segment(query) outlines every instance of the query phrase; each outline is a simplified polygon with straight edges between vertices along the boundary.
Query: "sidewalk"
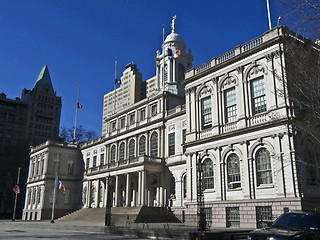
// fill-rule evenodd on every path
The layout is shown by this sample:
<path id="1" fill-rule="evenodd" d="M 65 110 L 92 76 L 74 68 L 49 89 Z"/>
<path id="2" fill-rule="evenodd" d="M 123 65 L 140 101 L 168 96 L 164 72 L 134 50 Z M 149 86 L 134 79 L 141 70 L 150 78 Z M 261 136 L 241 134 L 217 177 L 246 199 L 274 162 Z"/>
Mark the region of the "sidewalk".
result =
<path id="1" fill-rule="evenodd" d="M 51 223 L 50 220 L 34 221 L 26 221 L 18 220 L 14 221 L 8 220 L 1 220 L 0 225 L 6 225 L 10 228 L 19 225 L 20 227 L 33 228 L 40 228 L 53 229 L 70 230 L 82 232 L 104 233 L 108 234 L 119 235 L 135 236 L 140 238 L 157 239 L 190 239 L 189 234 L 191 232 L 197 232 L 196 228 L 180 224 L 148 223 L 150 224 L 135 223 L 128 226 L 118 227 L 105 227 L 103 222 L 86 222 L 76 221 L 72 222 L 60 221 L 55 221 L 55 223 Z M 231 235 L 239 233 L 245 234 L 252 229 L 220 228 L 216 228 L 211 231 L 218 234 L 216 235 L 222 236 L 226 235 L 227 238 L 223 237 L 222 239 L 232 239 Z"/>

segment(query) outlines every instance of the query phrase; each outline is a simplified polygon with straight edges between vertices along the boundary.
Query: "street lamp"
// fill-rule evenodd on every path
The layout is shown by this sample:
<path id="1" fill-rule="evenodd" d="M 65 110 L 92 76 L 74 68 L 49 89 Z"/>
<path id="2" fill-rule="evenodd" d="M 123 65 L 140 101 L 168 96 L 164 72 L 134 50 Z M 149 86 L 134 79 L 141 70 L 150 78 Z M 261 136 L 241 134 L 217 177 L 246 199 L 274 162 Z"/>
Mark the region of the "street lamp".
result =
<path id="1" fill-rule="evenodd" d="M 111 225 L 111 209 L 112 205 L 111 196 L 111 180 L 110 171 L 109 174 L 106 179 L 107 190 L 107 194 L 106 209 L 105 222 L 105 226 L 110 227 Z"/>
<path id="2" fill-rule="evenodd" d="M 198 224 L 198 231 L 205 231 L 207 230 L 206 225 L 206 218 L 204 210 L 204 203 L 203 184 L 203 178 L 202 180 L 203 172 L 203 164 L 201 161 L 201 157 L 199 156 L 197 163 L 197 178 L 198 182 L 197 195 L 197 212 L 199 221 Z"/>

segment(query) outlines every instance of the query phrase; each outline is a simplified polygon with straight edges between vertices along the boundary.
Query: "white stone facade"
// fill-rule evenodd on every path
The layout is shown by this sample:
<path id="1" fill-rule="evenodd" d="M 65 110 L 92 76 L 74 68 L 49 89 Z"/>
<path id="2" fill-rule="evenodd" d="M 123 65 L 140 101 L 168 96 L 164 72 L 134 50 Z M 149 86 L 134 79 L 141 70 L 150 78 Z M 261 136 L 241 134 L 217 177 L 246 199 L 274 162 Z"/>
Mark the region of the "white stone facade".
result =
<path id="1" fill-rule="evenodd" d="M 56 189 L 55 218 L 58 218 L 78 209 L 82 207 L 81 196 L 83 169 L 83 162 L 81 154 L 77 145 L 71 144 L 62 144 L 50 141 L 48 141 L 31 149 L 30 157 L 29 172 L 27 181 L 25 206 L 23 210 L 22 220 L 36 220 L 51 219 L 54 186 L 56 173 L 66 189 L 65 195 L 61 190 Z"/>
<path id="2" fill-rule="evenodd" d="M 288 60 L 284 52 L 285 44 L 283 39 L 294 34 L 285 27 L 276 27 L 253 40 L 209 61 L 198 67 L 191 69 L 192 59 L 191 51 L 185 52 L 186 45 L 176 32 L 174 19 L 172 26 L 172 32 L 166 39 L 163 45 L 163 53 L 157 52 L 156 60 L 158 89 L 163 90 L 156 94 L 134 104 L 123 111 L 105 119 L 105 136 L 81 145 L 81 149 L 85 163 L 85 170 L 82 195 L 84 208 L 106 207 L 106 182 L 110 175 L 113 206 L 154 206 L 170 207 L 185 224 L 197 225 L 199 186 L 203 189 L 205 212 L 208 227 L 244 227 L 253 228 L 264 224 L 287 210 L 307 210 L 319 208 L 320 192 L 320 163 L 313 169 L 303 164 L 310 156 L 316 158 L 319 147 L 294 132 L 290 121 L 295 115 L 291 109 L 288 95 L 278 95 L 279 90 L 285 90 L 281 77 L 285 76 L 285 67 Z M 180 77 L 178 65 L 187 71 L 184 77 Z M 312 151 L 308 156 L 305 152 L 306 147 Z M 201 182 L 198 176 L 202 173 Z"/>

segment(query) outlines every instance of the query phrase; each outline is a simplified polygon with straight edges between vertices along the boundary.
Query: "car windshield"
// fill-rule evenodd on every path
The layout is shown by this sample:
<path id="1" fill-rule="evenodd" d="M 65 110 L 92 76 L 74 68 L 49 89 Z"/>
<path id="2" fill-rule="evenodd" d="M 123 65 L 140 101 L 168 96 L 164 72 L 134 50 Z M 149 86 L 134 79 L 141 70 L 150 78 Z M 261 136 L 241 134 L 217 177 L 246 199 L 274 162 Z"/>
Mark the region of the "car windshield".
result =
<path id="1" fill-rule="evenodd" d="M 303 213 L 289 213 L 282 215 L 272 226 L 272 228 L 275 228 L 289 230 L 302 230 L 304 231 L 309 230 L 316 231 L 320 231 L 320 215 L 307 214 Z"/>

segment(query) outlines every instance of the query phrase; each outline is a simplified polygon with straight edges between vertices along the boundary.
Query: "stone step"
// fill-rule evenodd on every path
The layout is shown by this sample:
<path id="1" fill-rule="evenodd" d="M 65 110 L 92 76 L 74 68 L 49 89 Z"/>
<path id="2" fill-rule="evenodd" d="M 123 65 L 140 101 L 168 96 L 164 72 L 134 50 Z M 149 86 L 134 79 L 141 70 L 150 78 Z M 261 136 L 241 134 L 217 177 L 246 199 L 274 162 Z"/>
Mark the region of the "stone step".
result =
<path id="1" fill-rule="evenodd" d="M 116 226 L 122 226 L 134 223 L 179 223 L 180 221 L 170 212 L 166 208 L 156 207 L 148 207 L 144 206 L 142 207 L 112 207 L 111 210 L 112 217 L 111 218 L 112 224 Z M 58 219 L 58 221 L 76 221 L 99 222 L 104 222 L 105 220 L 106 208 L 84 208 Z"/>

